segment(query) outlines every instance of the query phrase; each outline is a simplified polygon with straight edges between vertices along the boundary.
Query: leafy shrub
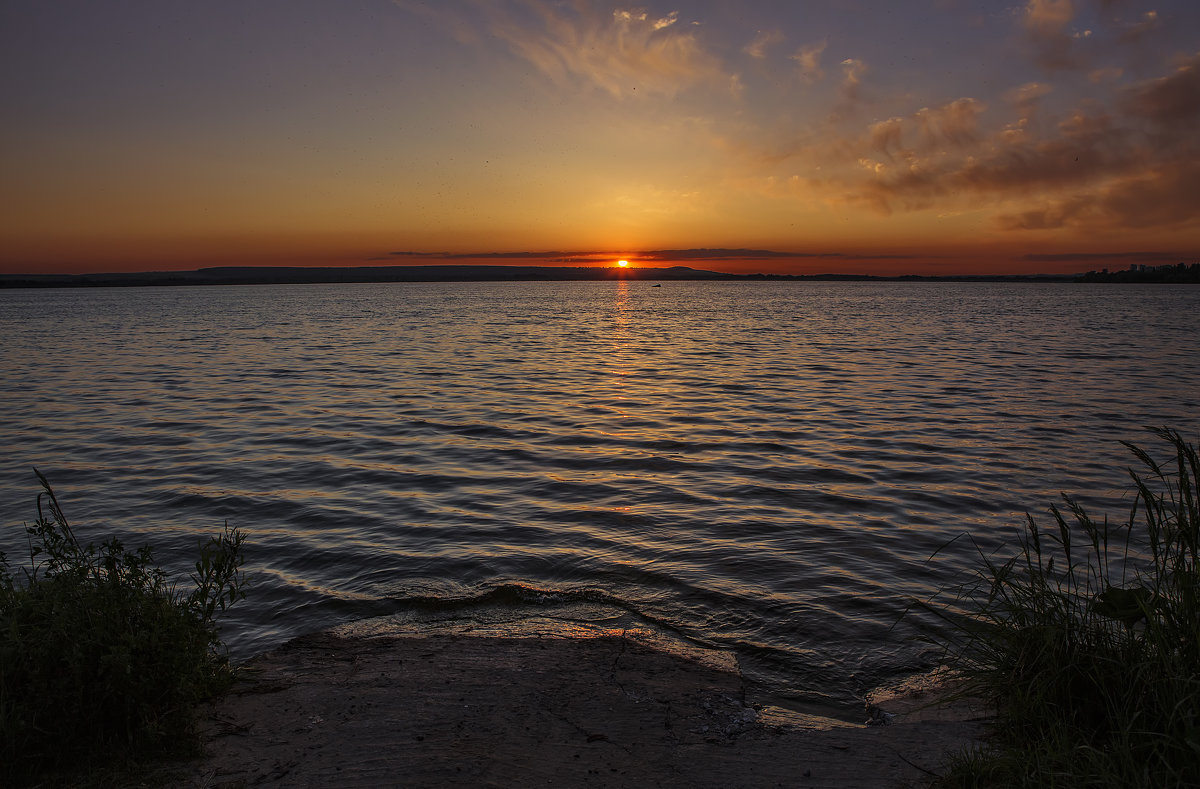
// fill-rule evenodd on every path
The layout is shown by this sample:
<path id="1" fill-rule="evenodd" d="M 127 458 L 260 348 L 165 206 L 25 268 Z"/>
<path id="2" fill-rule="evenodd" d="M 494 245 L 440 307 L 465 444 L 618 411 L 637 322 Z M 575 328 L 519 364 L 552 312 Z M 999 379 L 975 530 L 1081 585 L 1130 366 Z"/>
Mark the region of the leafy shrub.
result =
<path id="1" fill-rule="evenodd" d="M 43 489 L 37 499 L 39 517 L 27 530 L 30 543 L 30 566 L 15 574 L 0 552 L 0 761 L 18 777 L 79 763 L 123 758 L 145 749 L 176 749 L 192 740 L 194 704 L 226 686 L 231 672 L 219 639 L 215 617 L 242 597 L 241 551 L 245 535 L 230 527 L 201 546 L 190 592 L 182 593 L 153 562 L 150 547 L 129 550 L 114 537 L 97 548 L 79 543 L 45 477 L 35 470 Z"/>
<path id="2" fill-rule="evenodd" d="M 1196 448 L 1171 429 L 1152 431 L 1174 449 L 1173 461 L 1161 466 L 1146 451 L 1125 443 L 1144 467 L 1142 473 L 1130 472 L 1136 494 L 1128 520 L 1117 525 L 1095 520 L 1074 500 L 1064 495 L 1065 509 L 1051 507 L 1055 527 L 1045 531 L 1029 516 L 1019 552 L 1002 563 L 983 556 L 983 570 L 958 592 L 969 616 L 949 617 L 953 626 L 947 641 L 949 662 L 965 676 L 973 692 L 997 703 L 995 738 L 989 747 L 962 755 L 946 784 L 966 786 L 1064 786 L 1163 787 L 1200 785 L 1200 463 Z"/>

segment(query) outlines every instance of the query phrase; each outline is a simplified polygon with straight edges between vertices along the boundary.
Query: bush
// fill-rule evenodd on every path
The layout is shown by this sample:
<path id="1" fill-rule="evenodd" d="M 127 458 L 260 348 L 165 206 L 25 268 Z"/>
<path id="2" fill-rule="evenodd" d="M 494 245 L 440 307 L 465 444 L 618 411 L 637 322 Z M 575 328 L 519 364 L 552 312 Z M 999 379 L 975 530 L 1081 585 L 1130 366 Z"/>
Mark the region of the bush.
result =
<path id="1" fill-rule="evenodd" d="M 201 546 L 190 592 L 182 593 L 153 562 L 149 547 L 129 551 L 114 537 L 98 547 L 80 545 L 45 477 L 35 471 L 44 490 L 37 496 L 38 518 L 27 530 L 30 543 L 30 564 L 18 579 L 0 552 L 0 762 L 18 778 L 75 765 L 124 759 L 147 750 L 176 750 L 194 740 L 194 704 L 226 686 L 231 676 L 214 617 L 242 597 L 242 532 L 228 528 Z"/>
<path id="2" fill-rule="evenodd" d="M 1054 528 L 1045 531 L 1029 516 L 1018 554 L 1001 563 L 983 556 L 983 570 L 958 592 L 968 616 L 951 618 L 947 661 L 962 673 L 973 692 L 997 703 L 995 736 L 989 747 L 963 754 L 945 783 L 964 786 L 1064 786 L 1163 787 L 1200 785 L 1200 464 L 1196 449 L 1174 431 L 1165 428 L 1152 431 L 1173 448 L 1174 460 L 1162 466 L 1143 450 L 1126 443 L 1144 468 L 1141 473 L 1130 472 L 1136 494 L 1128 520 L 1115 526 L 1093 520 L 1076 501 L 1064 495 L 1065 509 L 1051 507 Z"/>

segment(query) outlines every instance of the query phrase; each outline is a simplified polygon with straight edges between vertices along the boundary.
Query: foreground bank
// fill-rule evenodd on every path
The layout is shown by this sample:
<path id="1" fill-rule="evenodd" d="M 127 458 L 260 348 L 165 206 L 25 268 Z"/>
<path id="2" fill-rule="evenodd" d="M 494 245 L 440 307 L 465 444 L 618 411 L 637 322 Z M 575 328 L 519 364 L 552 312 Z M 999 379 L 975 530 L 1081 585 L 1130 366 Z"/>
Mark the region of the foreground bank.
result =
<path id="1" fill-rule="evenodd" d="M 300 638 L 249 663 L 238 686 L 206 711 L 206 756 L 165 771 L 171 783 L 190 786 L 473 786 L 905 787 L 925 785 L 940 771 L 948 752 L 967 746 L 984 732 L 978 711 L 962 705 L 930 708 L 921 693 L 879 699 L 872 721 L 847 722 L 786 710 L 756 696 L 724 653 L 678 654 L 660 650 L 631 635 L 597 632 L 592 636 L 475 637 L 465 633 L 407 637 L 347 638 L 331 632 Z"/>

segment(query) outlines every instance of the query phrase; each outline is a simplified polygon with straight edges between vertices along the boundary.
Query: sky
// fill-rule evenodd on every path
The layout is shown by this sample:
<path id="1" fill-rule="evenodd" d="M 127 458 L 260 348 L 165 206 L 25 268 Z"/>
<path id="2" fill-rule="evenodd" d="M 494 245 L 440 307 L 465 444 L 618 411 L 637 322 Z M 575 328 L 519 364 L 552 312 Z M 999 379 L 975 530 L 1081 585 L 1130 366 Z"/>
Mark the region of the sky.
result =
<path id="1" fill-rule="evenodd" d="M 1200 261 L 1200 4 L 1193 0 L 766 0 L 626 3 L 583 0 L 3 0 L 0 17 L 0 273 L 155 271 L 226 265 L 390 265 L 476 262 L 561 265 L 675 265 L 744 273 L 1059 273 Z"/>

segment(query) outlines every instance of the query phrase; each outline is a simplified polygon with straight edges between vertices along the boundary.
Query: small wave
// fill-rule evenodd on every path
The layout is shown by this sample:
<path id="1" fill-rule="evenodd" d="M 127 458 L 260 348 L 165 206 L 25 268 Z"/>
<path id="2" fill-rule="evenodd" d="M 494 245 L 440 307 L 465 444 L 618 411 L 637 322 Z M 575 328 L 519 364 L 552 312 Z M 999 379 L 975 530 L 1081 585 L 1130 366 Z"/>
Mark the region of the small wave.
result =
<path id="1" fill-rule="evenodd" d="M 386 598 L 391 602 L 401 606 L 433 611 L 454 611 L 487 606 L 555 606 L 573 602 L 600 603 L 613 606 L 636 614 L 640 613 L 634 606 L 606 591 L 595 589 L 568 589 L 546 588 L 518 583 L 506 583 L 480 591 L 458 595 L 436 595 L 414 594 Z"/>

